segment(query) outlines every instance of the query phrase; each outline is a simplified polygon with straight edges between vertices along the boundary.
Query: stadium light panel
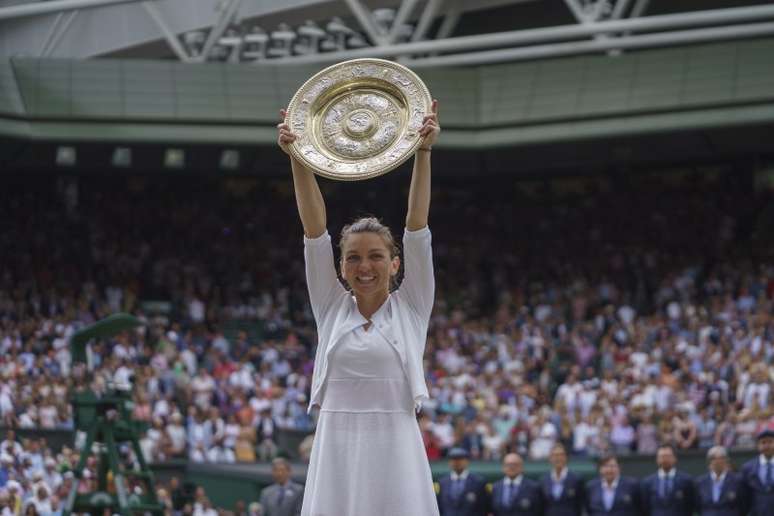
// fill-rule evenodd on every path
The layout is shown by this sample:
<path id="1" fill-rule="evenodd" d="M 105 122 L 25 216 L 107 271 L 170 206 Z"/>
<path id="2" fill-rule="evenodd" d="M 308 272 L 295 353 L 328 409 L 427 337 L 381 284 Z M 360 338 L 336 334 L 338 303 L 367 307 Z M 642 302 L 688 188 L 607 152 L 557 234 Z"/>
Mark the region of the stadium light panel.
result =
<path id="1" fill-rule="evenodd" d="M 58 146 L 56 153 L 56 164 L 60 166 L 74 166 L 77 160 L 77 156 L 76 149 L 71 146 Z"/>
<path id="2" fill-rule="evenodd" d="M 366 40 L 363 36 L 357 33 L 349 37 L 347 41 L 347 47 L 355 49 L 363 48 L 369 46 L 368 42 Z"/>
<path id="3" fill-rule="evenodd" d="M 118 147 L 114 149 L 112 157 L 112 162 L 113 166 L 118 167 L 130 167 L 132 163 L 132 149 L 125 147 Z"/>
<path id="4" fill-rule="evenodd" d="M 223 151 L 221 155 L 220 162 L 220 168 L 225 169 L 233 170 L 238 168 L 240 163 L 240 156 L 239 151 L 230 149 Z"/>
<path id="5" fill-rule="evenodd" d="M 166 150 L 165 154 L 164 163 L 165 167 L 170 168 L 183 168 L 185 165 L 185 152 L 181 149 L 170 148 Z"/>

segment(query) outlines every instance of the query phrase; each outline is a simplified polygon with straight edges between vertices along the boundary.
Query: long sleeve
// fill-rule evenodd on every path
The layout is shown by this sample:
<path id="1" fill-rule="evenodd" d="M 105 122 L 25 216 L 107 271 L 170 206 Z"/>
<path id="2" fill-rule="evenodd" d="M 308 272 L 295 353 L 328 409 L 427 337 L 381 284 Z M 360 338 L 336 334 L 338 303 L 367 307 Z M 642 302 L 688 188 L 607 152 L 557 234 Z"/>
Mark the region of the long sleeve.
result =
<path id="1" fill-rule="evenodd" d="M 417 314 L 424 319 L 429 319 L 434 301 L 435 286 L 430 229 L 427 226 L 415 231 L 405 230 L 403 239 L 404 255 L 404 278 L 399 290 L 400 294 Z"/>
<path id="2" fill-rule="evenodd" d="M 304 236 L 304 251 L 307 283 L 312 311 L 318 325 L 326 317 L 335 293 L 345 291 L 337 277 L 330 235 L 327 231 L 315 239 Z"/>

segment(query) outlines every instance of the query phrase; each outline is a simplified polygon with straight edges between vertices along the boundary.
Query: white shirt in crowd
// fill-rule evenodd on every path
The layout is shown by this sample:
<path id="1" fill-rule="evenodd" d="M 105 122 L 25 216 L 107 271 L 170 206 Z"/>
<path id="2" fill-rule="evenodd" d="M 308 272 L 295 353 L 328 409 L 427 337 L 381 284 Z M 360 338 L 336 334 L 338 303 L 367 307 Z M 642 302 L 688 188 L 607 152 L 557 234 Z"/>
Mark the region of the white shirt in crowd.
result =
<path id="1" fill-rule="evenodd" d="M 556 393 L 556 398 L 563 401 L 569 412 L 572 413 L 580 401 L 580 395 L 583 391 L 583 387 L 578 381 L 571 384 L 565 383 L 560 386 Z"/>
<path id="2" fill-rule="evenodd" d="M 194 399 L 196 404 L 200 407 L 205 408 L 209 406 L 212 393 L 216 386 L 213 378 L 208 375 L 207 376 L 197 375 L 191 380 L 190 385 L 191 389 L 194 393 Z"/>
<path id="3" fill-rule="evenodd" d="M 42 405 L 39 410 L 39 423 L 41 428 L 51 429 L 56 428 L 58 419 L 58 412 L 56 407 L 52 405 Z"/>
<path id="4" fill-rule="evenodd" d="M 743 401 L 745 409 L 752 409 L 756 403 L 761 410 L 766 410 L 768 406 L 769 398 L 771 391 L 771 387 L 769 383 L 749 383 L 744 390 Z"/>
<path id="5" fill-rule="evenodd" d="M 555 444 L 558 433 L 554 424 L 547 421 L 540 427 L 536 436 L 530 445 L 530 458 L 538 460 L 547 458 L 549 456 L 551 447 Z"/>
<path id="6" fill-rule="evenodd" d="M 172 423 L 166 426 L 166 431 L 172 443 L 172 447 L 176 450 L 182 450 L 185 446 L 187 437 L 185 428 L 179 424 Z"/>
<path id="7" fill-rule="evenodd" d="M 202 301 L 197 298 L 193 298 L 189 303 L 189 316 L 192 321 L 197 322 L 203 322 L 205 318 L 205 313 L 206 309 L 205 305 Z"/>
<path id="8" fill-rule="evenodd" d="M 207 451 L 206 455 L 207 461 L 217 463 L 233 463 L 236 461 L 234 451 L 223 446 L 214 446 Z"/>
<path id="9" fill-rule="evenodd" d="M 447 448 L 452 447 L 455 441 L 454 429 L 448 421 L 436 423 L 432 423 L 431 430 L 434 436 L 438 439 L 439 443 L 442 448 Z"/>
<path id="10" fill-rule="evenodd" d="M 587 421 L 582 421 L 576 425 L 573 432 L 573 449 L 576 451 L 582 451 L 586 450 L 596 437 L 599 431 L 599 429 L 594 425 L 589 424 Z"/>

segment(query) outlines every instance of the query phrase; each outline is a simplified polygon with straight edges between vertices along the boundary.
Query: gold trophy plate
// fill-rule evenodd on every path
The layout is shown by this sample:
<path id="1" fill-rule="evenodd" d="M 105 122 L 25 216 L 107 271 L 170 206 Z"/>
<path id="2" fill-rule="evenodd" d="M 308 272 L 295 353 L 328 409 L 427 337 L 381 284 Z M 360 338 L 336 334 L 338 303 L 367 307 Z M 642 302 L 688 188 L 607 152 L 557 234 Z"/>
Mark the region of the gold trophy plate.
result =
<path id="1" fill-rule="evenodd" d="M 288 107 L 285 121 L 299 138 L 289 146 L 291 155 L 317 174 L 336 180 L 361 180 L 375 177 L 393 170 L 413 155 L 422 140 L 419 132 L 425 115 L 431 111 L 432 98 L 426 86 L 416 74 L 402 65 L 382 59 L 366 58 L 346 61 L 325 68 L 305 82 L 293 97 Z"/>

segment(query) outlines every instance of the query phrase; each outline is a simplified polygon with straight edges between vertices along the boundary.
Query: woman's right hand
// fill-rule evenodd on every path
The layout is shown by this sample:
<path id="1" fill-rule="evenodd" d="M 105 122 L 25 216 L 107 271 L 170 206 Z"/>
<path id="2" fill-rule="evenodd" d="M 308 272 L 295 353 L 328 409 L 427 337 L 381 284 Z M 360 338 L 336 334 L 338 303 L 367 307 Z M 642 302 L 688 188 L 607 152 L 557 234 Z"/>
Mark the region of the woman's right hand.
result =
<path id="1" fill-rule="evenodd" d="M 281 109 L 280 114 L 283 120 L 277 125 L 278 131 L 278 144 L 285 154 L 291 155 L 288 146 L 297 139 L 297 136 L 291 132 L 289 125 L 284 121 L 286 116 L 286 109 Z"/>

